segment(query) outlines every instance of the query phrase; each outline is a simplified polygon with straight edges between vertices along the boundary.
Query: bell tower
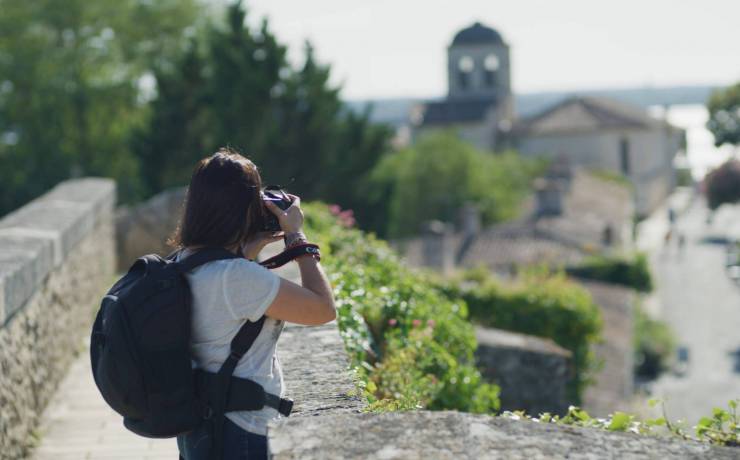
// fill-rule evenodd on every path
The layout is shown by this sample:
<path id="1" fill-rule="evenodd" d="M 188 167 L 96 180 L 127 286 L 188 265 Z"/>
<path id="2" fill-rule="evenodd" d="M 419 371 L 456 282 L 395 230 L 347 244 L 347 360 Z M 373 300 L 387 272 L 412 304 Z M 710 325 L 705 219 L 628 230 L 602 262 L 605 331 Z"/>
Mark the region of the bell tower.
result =
<path id="1" fill-rule="evenodd" d="M 448 100 L 478 99 L 482 100 L 486 99 L 494 101 L 498 105 L 509 106 L 511 97 L 511 80 L 509 47 L 496 30 L 477 22 L 471 26 L 457 33 L 448 49 Z"/>

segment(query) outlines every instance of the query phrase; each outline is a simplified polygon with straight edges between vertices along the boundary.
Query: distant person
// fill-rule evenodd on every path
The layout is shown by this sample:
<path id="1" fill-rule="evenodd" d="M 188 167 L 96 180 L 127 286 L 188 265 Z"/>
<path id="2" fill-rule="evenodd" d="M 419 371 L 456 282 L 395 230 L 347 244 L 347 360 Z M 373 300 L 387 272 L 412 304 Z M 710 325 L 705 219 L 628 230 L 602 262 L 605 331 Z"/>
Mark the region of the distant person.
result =
<path id="1" fill-rule="evenodd" d="M 673 232 L 670 228 L 665 234 L 664 239 L 664 246 L 666 246 L 666 247 L 670 244 L 672 237 Z"/>
<path id="2" fill-rule="evenodd" d="M 680 252 L 683 252 L 686 244 L 686 237 L 685 235 L 682 231 L 678 236 L 678 248 Z"/>
<path id="3" fill-rule="evenodd" d="M 673 207 L 669 207 L 668 212 L 668 218 L 670 225 L 673 225 L 675 223 L 676 217 L 676 213 Z"/>

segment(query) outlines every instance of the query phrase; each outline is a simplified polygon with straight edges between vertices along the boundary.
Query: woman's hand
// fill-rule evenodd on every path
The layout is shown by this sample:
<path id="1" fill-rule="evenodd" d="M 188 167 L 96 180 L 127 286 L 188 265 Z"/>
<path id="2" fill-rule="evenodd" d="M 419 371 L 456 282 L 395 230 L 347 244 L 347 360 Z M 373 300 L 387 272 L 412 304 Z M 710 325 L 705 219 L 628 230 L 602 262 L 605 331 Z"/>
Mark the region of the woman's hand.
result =
<path id="1" fill-rule="evenodd" d="M 282 229 L 286 233 L 293 233 L 302 231 L 302 227 L 304 219 L 303 213 L 300 207 L 300 200 L 299 196 L 287 194 L 293 201 L 291 206 L 287 209 L 283 210 L 270 201 L 265 201 L 267 208 L 276 215 Z"/>
<path id="2" fill-rule="evenodd" d="M 262 249 L 268 244 L 281 240 L 284 236 L 283 232 L 260 232 L 252 239 L 241 244 L 241 252 L 244 257 L 251 260 L 256 260 Z"/>

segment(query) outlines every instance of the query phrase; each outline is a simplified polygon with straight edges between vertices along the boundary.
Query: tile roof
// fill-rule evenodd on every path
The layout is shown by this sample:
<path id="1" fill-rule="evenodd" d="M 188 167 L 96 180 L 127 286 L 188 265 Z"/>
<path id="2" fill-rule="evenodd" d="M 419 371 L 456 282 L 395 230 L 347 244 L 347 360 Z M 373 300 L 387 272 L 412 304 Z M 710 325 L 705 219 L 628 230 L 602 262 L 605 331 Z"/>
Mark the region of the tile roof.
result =
<path id="1" fill-rule="evenodd" d="M 480 99 L 455 99 L 425 103 L 422 122 L 423 125 L 447 124 L 453 123 L 474 122 L 484 120 L 490 108 L 495 105 L 495 99 L 491 98 L 484 98 Z"/>
<path id="2" fill-rule="evenodd" d="M 476 21 L 474 24 L 458 32 L 454 37 L 452 44 L 452 46 L 463 45 L 493 44 L 494 45 L 503 44 L 503 40 L 499 32 Z"/>
<path id="3" fill-rule="evenodd" d="M 574 97 L 565 100 L 534 116 L 520 121 L 516 128 L 517 132 L 524 134 L 553 134 L 578 131 L 592 131 L 613 128 L 633 128 L 642 129 L 671 126 L 663 121 L 653 118 L 642 108 L 602 97 Z"/>

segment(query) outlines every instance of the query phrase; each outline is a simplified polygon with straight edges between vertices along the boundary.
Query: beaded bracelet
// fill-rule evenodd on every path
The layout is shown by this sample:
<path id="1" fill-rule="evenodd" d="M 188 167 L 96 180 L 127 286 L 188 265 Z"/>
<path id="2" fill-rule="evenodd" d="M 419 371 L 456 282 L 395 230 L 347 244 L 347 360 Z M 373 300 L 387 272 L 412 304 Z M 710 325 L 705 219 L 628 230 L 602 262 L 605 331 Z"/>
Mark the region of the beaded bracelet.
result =
<path id="1" fill-rule="evenodd" d="M 286 233 L 284 237 L 285 245 L 286 248 L 289 248 L 308 243 L 308 241 L 304 233 L 300 231 L 296 232 Z"/>

